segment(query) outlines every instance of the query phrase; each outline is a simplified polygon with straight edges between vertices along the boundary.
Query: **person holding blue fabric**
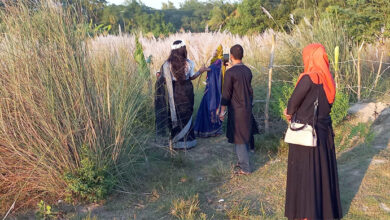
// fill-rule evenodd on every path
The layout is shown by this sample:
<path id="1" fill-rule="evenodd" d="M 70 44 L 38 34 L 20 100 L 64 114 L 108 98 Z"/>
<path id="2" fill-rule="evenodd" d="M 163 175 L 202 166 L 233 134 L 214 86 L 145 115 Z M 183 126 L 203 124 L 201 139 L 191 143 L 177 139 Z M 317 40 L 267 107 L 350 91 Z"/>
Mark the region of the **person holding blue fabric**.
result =
<path id="1" fill-rule="evenodd" d="M 195 67 L 195 63 L 187 58 L 187 51 L 185 43 L 181 40 L 177 40 L 172 44 L 169 58 L 162 66 L 157 78 L 155 89 L 155 103 L 156 125 L 156 130 L 157 136 L 163 137 L 166 136 L 166 130 L 169 129 L 170 133 L 170 139 L 172 142 L 174 149 L 189 149 L 196 146 L 196 140 L 193 128 L 192 118 L 194 101 L 194 92 L 193 85 L 191 81 L 199 77 L 201 73 L 209 70 L 208 68 L 202 67 L 196 72 L 194 71 Z"/>
<path id="2" fill-rule="evenodd" d="M 221 94 L 222 90 L 222 81 L 225 68 L 222 61 L 223 57 L 223 49 L 220 44 L 216 51 L 209 67 L 210 71 L 208 71 L 207 76 L 205 91 L 200 105 L 198 111 L 194 128 L 195 134 L 196 136 L 204 138 L 217 136 L 222 134 L 222 123 L 219 119 L 217 113 L 220 107 Z"/>

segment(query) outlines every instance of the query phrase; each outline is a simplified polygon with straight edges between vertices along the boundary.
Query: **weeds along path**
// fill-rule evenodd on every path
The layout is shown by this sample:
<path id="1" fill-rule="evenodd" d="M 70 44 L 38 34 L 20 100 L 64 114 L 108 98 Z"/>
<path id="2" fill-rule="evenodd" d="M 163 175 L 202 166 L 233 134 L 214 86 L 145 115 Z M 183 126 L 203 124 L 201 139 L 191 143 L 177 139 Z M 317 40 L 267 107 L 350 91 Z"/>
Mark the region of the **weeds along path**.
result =
<path id="1" fill-rule="evenodd" d="M 227 143 L 224 136 L 206 139 L 198 139 L 198 146 L 186 152 L 182 151 L 171 157 L 168 151 L 157 148 L 150 149 L 146 154 L 149 162 L 137 164 L 134 168 L 136 174 L 127 187 L 120 190 L 103 205 L 95 205 L 79 207 L 74 211 L 67 212 L 67 218 L 82 219 L 96 216 L 96 219 L 246 219 L 284 219 L 284 206 L 287 156 L 288 148 L 281 141 L 279 153 L 272 155 L 259 151 L 251 155 L 251 161 L 255 171 L 251 176 L 231 176 L 232 168 L 236 161 L 236 157 L 231 144 Z M 386 108 L 373 123 L 362 124 L 354 119 L 345 122 L 335 129 L 338 158 L 339 177 L 343 211 L 346 219 L 390 219 L 390 108 Z M 270 142 L 257 141 L 256 148 L 262 148 Z"/>

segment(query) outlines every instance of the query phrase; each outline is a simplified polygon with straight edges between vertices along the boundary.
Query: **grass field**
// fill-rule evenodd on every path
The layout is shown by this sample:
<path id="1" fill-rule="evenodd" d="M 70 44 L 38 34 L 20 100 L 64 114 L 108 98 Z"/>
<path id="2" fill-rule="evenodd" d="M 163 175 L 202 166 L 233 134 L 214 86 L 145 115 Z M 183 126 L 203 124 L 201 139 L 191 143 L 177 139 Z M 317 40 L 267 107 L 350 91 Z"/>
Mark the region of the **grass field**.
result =
<path id="1" fill-rule="evenodd" d="M 219 137 L 207 139 L 199 139 L 199 144 L 195 149 L 185 152 L 177 152 L 172 156 L 167 150 L 154 148 L 145 152 L 148 158 L 147 162 L 140 162 L 134 166 L 135 178 L 133 183 L 127 187 L 117 191 L 103 204 L 72 207 L 63 206 L 60 210 L 66 218 L 77 219 L 282 219 L 284 215 L 284 205 L 287 157 L 288 148 L 281 140 L 278 152 L 268 153 L 261 150 L 266 148 L 262 145 L 275 143 L 280 137 L 274 136 L 270 137 L 258 136 L 256 143 L 257 151 L 251 155 L 251 162 L 255 171 L 251 176 L 232 176 L 232 168 L 236 161 L 232 145 L 227 143 L 225 137 Z M 374 122 L 363 123 L 357 118 L 352 117 L 340 124 L 335 130 L 341 196 L 344 219 L 390 219 L 390 213 L 390 143 L 390 139 L 387 134 L 390 128 L 390 108 L 386 108 Z M 271 139 L 275 140 L 271 142 L 263 142 Z"/>
<path id="2" fill-rule="evenodd" d="M 311 42 L 321 42 L 326 46 L 331 62 L 332 72 L 335 67 L 333 48 L 340 46 L 340 92 L 347 94 L 346 103 L 356 101 L 357 73 L 357 45 L 346 38 L 342 29 L 329 29 L 330 19 L 310 25 L 300 24 L 290 33 L 280 33 L 269 30 L 264 33 L 250 36 L 240 36 L 227 33 L 179 33 L 157 39 L 138 35 L 145 57 L 152 56 L 149 75 L 144 74 L 134 57 L 136 35 L 97 36 L 74 8 L 63 9 L 51 1 L 31 1 L 28 5 L 19 0 L 16 4 L 0 11 L 1 28 L 0 47 L 0 212 L 2 216 L 8 211 L 19 218 L 34 218 L 36 211 L 39 218 L 160 219 L 260 219 L 280 219 L 283 215 L 287 146 L 280 141 L 284 131 L 284 123 L 280 116 L 281 104 L 286 101 L 284 85 L 292 89 L 294 79 L 302 70 L 301 49 Z M 156 147 L 154 136 L 153 88 L 154 73 L 168 56 L 170 43 L 177 39 L 183 39 L 188 45 L 189 56 L 198 67 L 209 62 L 214 49 L 221 43 L 226 53 L 231 45 L 241 43 L 246 51 L 244 61 L 252 70 L 256 103 L 255 108 L 256 118 L 262 123 L 271 41 L 273 33 L 277 38 L 271 106 L 271 135 L 257 137 L 257 151 L 251 158 L 256 171 L 249 177 L 234 177 L 231 173 L 235 158 L 232 145 L 227 144 L 224 137 L 201 139 L 196 149 L 171 155 L 166 148 Z M 389 214 L 389 182 L 388 115 L 383 115 L 373 124 L 360 124 L 353 118 L 337 126 L 337 144 L 343 205 L 347 219 L 387 218 Z M 388 96 L 390 60 L 389 54 L 385 54 L 381 66 L 378 60 L 382 51 L 389 51 L 390 41 L 385 39 L 382 43 L 366 44 L 361 55 L 362 85 L 362 98 L 374 100 Z M 193 83 L 196 90 L 195 111 L 203 93 L 203 78 Z M 373 86 L 376 77 L 380 82 Z"/>
<path id="3" fill-rule="evenodd" d="M 99 219 L 228 219 L 281 219 L 284 215 L 284 204 L 287 154 L 288 148 L 282 143 L 277 154 L 268 154 L 259 150 L 250 158 L 256 172 L 249 176 L 232 176 L 232 167 L 236 160 L 232 145 L 228 144 L 223 136 L 209 139 L 201 139 L 197 148 L 187 152 L 180 152 L 171 157 L 169 153 L 163 150 L 152 150 L 147 153 L 149 158 L 148 163 L 138 163 L 136 176 L 138 184 L 118 192 L 103 205 L 84 207 L 77 212 L 68 212 L 67 217 L 77 219 L 92 217 Z M 337 139 L 337 152 L 342 206 L 345 219 L 390 219 L 390 191 L 390 141 L 387 133 L 390 127 L 390 113 L 388 108 L 386 114 L 382 115 L 375 123 L 360 123 L 355 119 L 342 123 L 336 130 Z M 263 143 L 257 141 L 257 149 L 261 148 Z"/>

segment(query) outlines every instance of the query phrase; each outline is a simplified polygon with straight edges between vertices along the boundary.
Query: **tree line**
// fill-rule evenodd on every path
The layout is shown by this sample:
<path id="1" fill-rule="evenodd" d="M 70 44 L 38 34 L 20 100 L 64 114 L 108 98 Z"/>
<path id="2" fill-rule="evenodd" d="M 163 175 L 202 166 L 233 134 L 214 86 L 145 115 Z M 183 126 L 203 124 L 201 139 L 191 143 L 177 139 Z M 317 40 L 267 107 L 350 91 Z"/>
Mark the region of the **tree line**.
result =
<path id="1" fill-rule="evenodd" d="M 180 31 L 202 32 L 206 30 L 215 31 L 220 30 L 242 35 L 261 33 L 269 28 L 279 31 L 291 32 L 298 23 L 312 23 L 325 18 L 330 18 L 345 29 L 350 38 L 357 41 L 373 41 L 390 35 L 390 0 L 347 0 L 343 1 L 337 0 L 245 0 L 234 2 L 219 0 L 200 1 L 196 0 L 185 0 L 177 9 L 171 1 L 164 2 L 161 9 L 155 9 L 147 6 L 138 0 L 128 0 L 122 5 L 109 5 L 106 0 L 61 0 L 69 4 L 76 2 L 84 5 L 85 11 L 92 12 L 89 19 L 96 27 L 106 27 L 109 33 L 116 34 L 120 31 L 129 33 L 141 31 L 145 34 L 153 35 L 157 37 Z"/>

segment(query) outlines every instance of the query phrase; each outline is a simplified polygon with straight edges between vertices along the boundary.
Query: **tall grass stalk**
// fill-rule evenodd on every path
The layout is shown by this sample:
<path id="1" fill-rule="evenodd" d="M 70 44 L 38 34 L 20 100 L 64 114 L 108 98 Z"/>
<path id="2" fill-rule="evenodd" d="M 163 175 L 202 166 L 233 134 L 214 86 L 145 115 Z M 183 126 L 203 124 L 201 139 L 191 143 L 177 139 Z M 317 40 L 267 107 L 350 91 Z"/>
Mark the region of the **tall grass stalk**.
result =
<path id="1" fill-rule="evenodd" d="M 37 3 L 18 3 L 7 5 L 0 13 L 2 24 L 0 40 L 0 166 L 0 213 L 6 211 L 15 200 L 16 209 L 35 204 L 42 199 L 50 203 L 64 198 L 68 192 L 64 174 L 68 172 L 72 173 L 81 167 L 81 147 L 87 146 L 94 164 L 98 167 L 107 168 L 113 176 L 124 176 L 129 165 L 134 161 L 150 129 L 147 125 L 150 118 L 150 98 L 146 96 L 146 83 L 135 74 L 136 65 L 132 57 L 132 48 L 120 47 L 115 50 L 96 51 L 91 48 L 91 43 L 87 36 L 87 25 L 83 25 L 82 19 L 74 8 L 64 9 L 58 4 L 48 0 Z"/>

